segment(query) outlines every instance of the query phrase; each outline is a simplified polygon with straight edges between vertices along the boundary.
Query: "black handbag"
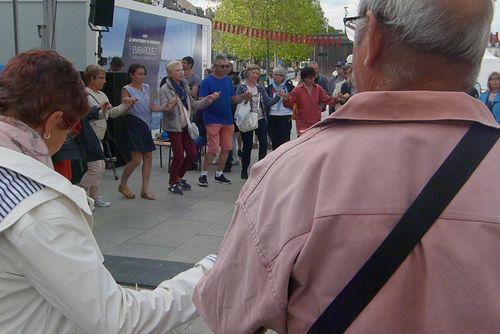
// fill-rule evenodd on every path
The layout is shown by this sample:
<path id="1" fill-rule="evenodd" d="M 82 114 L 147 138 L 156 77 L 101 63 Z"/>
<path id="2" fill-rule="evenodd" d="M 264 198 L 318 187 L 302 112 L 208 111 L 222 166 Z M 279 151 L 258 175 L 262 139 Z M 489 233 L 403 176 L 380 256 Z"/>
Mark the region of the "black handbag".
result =
<path id="1" fill-rule="evenodd" d="M 394 273 L 408 256 L 455 196 L 498 140 L 500 133 L 498 129 L 488 127 L 475 122 L 431 178 L 403 216 L 382 243 L 351 280 L 334 299 L 312 326 L 307 333 L 344 333 L 347 329 Z"/>

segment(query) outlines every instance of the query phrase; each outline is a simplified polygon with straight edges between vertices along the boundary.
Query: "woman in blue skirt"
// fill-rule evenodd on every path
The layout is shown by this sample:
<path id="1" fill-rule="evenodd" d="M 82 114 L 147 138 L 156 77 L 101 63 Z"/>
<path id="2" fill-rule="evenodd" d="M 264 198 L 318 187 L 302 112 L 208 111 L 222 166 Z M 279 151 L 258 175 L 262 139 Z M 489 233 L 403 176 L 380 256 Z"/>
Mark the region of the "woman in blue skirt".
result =
<path id="1" fill-rule="evenodd" d="M 131 154 L 131 159 L 126 165 L 122 175 L 118 191 L 129 199 L 135 198 L 135 195 L 130 189 L 127 184 L 129 177 L 138 166 L 142 163 L 142 180 L 141 197 L 150 200 L 155 200 L 156 198 L 149 190 L 149 182 L 152 165 L 152 153 L 155 149 L 150 129 L 151 115 L 151 111 L 161 111 L 162 107 L 151 102 L 149 85 L 144 82 L 146 75 L 146 70 L 144 66 L 138 64 L 134 64 L 129 67 L 128 72 L 131 82 L 122 88 L 121 97 L 123 102 L 128 98 L 134 99 L 134 104 L 129 110 L 127 116 L 127 133 L 129 149 Z"/>

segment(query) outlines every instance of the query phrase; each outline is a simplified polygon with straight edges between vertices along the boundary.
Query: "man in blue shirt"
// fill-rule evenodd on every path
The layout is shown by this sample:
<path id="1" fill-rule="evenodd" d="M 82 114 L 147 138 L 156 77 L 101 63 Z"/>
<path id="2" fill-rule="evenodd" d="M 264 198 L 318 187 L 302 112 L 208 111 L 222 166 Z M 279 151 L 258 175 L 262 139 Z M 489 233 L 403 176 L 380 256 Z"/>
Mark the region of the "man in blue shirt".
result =
<path id="1" fill-rule="evenodd" d="M 239 103 L 244 100 L 251 100 L 251 94 L 247 92 L 241 95 L 235 95 L 235 90 L 231 79 L 225 75 L 225 70 L 229 66 L 226 56 L 222 55 L 218 55 L 215 59 L 214 72 L 201 82 L 199 97 L 204 97 L 217 92 L 220 94 L 219 98 L 204 110 L 204 120 L 207 133 L 208 150 L 198 182 L 199 185 L 204 187 L 208 186 L 207 176 L 209 164 L 220 150 L 215 177 L 215 181 L 224 184 L 229 184 L 232 182 L 223 175 L 223 171 L 229 151 L 232 151 L 232 140 L 234 131 L 233 118 L 231 107 L 231 103 Z"/>

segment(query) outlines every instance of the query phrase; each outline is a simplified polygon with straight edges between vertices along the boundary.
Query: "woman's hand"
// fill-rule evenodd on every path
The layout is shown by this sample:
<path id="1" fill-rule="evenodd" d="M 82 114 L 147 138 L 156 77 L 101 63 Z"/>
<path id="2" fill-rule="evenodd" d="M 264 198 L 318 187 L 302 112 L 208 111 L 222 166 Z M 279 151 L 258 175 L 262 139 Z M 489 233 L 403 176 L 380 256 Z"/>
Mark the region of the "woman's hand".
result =
<path id="1" fill-rule="evenodd" d="M 108 111 L 108 110 L 112 108 L 111 104 L 108 102 L 104 102 L 99 105 L 101 106 L 99 106 L 103 114 L 104 114 L 105 116 Z"/>
<path id="2" fill-rule="evenodd" d="M 219 92 L 215 92 L 207 96 L 207 100 L 211 103 L 212 103 L 220 97 L 220 93 Z"/>
<path id="3" fill-rule="evenodd" d="M 172 111 L 174 109 L 178 102 L 178 98 L 176 97 L 172 97 L 168 102 L 162 105 L 162 111 Z"/>
<path id="4" fill-rule="evenodd" d="M 247 91 L 243 94 L 242 94 L 245 101 L 247 102 L 251 100 L 252 98 L 252 94 L 248 91 Z"/>
<path id="5" fill-rule="evenodd" d="M 125 97 L 123 100 L 123 105 L 124 103 L 125 107 L 130 108 L 136 101 L 136 99 L 128 97 Z"/>

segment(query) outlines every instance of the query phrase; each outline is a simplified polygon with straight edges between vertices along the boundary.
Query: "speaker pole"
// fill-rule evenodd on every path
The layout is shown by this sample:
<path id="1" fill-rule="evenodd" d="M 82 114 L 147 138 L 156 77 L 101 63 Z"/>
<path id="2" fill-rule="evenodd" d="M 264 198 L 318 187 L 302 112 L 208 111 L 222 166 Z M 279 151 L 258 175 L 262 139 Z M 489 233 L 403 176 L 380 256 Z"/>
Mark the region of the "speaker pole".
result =
<path id="1" fill-rule="evenodd" d="M 104 60 L 102 57 L 102 50 L 103 52 L 102 45 L 102 33 L 105 32 L 109 32 L 109 27 L 96 26 L 94 25 L 90 22 L 87 23 L 92 31 L 98 32 L 98 40 L 97 51 L 95 54 L 98 58 L 98 64 L 102 66 L 105 65 Z"/>
<path id="2" fill-rule="evenodd" d="M 18 21 L 18 0 L 14 0 L 12 1 L 13 11 L 13 19 L 14 35 L 15 55 L 17 56 L 19 53 L 19 40 Z"/>
<path id="3" fill-rule="evenodd" d="M 105 64 L 105 63 L 102 57 L 102 50 L 103 52 L 102 45 L 102 31 L 98 31 L 98 38 L 97 51 L 98 63 L 100 66 L 104 66 Z"/>
<path id="4" fill-rule="evenodd" d="M 43 0 L 43 22 L 41 38 L 41 45 L 42 49 L 54 49 L 55 45 L 55 40 L 54 36 L 55 32 L 54 30 L 55 26 L 54 23 L 55 17 L 54 12 L 56 4 L 56 0 Z"/>

